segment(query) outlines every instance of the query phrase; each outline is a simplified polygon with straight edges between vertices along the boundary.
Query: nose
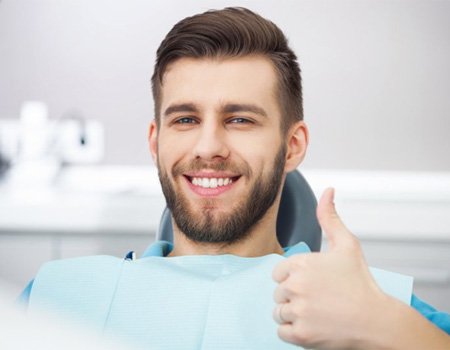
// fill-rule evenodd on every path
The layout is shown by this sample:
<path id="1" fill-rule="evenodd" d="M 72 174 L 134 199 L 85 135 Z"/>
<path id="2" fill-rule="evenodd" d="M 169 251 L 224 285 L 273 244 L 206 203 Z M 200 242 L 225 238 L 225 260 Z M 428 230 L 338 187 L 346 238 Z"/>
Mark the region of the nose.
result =
<path id="1" fill-rule="evenodd" d="M 229 154 L 229 149 L 227 146 L 226 134 L 224 130 L 219 123 L 215 122 L 204 122 L 199 130 L 195 144 L 193 150 L 195 158 L 199 158 L 208 161 L 222 158 L 223 159 L 228 158 Z"/>

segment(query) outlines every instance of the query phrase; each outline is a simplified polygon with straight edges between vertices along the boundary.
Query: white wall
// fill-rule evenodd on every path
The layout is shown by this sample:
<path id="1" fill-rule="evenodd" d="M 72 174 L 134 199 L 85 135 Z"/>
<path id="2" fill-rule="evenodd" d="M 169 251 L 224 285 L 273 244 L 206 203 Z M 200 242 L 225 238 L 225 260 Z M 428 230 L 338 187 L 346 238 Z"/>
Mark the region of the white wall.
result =
<path id="1" fill-rule="evenodd" d="M 450 67 L 450 1 L 312 1 L 174 1 L 2 0 L 0 4 L 0 118 L 17 117 L 22 100 L 37 99 L 48 103 L 52 119 L 73 108 L 81 109 L 88 118 L 98 118 L 106 125 L 106 163 L 146 164 L 151 162 L 147 152 L 146 137 L 148 123 L 152 118 L 152 106 L 149 80 L 152 72 L 155 50 L 165 34 L 175 22 L 184 17 L 207 9 L 233 5 L 247 6 L 276 22 L 287 34 L 300 59 L 303 73 L 306 118 L 311 130 L 311 148 L 304 166 L 312 168 L 380 169 L 449 171 L 450 129 Z"/>

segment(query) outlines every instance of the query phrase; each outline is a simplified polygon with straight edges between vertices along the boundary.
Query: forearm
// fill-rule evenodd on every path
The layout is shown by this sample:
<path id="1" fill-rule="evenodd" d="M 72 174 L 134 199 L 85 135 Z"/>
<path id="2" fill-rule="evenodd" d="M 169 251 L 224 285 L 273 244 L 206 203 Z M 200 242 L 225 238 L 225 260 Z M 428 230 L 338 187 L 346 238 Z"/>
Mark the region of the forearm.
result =
<path id="1" fill-rule="evenodd" d="M 414 309 L 403 303 L 387 296 L 388 302 L 384 303 L 384 307 L 378 308 L 371 317 L 372 322 L 369 328 L 371 330 L 364 342 L 362 349 L 370 349 L 401 350 L 406 349 L 410 350 L 421 349 L 446 350 L 450 349 L 450 336 L 435 326 Z"/>

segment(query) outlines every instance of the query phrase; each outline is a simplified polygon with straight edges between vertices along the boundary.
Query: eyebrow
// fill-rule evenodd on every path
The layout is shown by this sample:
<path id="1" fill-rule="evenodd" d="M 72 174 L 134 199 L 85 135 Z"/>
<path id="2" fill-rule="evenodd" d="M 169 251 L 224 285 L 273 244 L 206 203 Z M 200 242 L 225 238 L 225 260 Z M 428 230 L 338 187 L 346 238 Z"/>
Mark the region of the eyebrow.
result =
<path id="1" fill-rule="evenodd" d="M 249 112 L 257 114 L 264 117 L 268 117 L 266 111 L 262 108 L 258 106 L 253 104 L 248 104 L 231 103 L 223 105 L 220 112 L 229 114 L 239 112 Z M 169 116 L 170 114 L 182 112 L 198 113 L 199 109 L 195 105 L 191 103 L 182 103 L 178 104 L 174 104 L 168 107 L 164 112 L 164 116 Z"/>
<path id="2" fill-rule="evenodd" d="M 180 104 L 175 104 L 168 107 L 164 112 L 164 116 L 167 116 L 174 113 L 183 112 L 187 112 L 198 113 L 198 109 L 194 104 L 190 103 L 182 103 Z"/>
<path id="3" fill-rule="evenodd" d="M 222 111 L 224 113 L 248 112 L 254 113 L 260 115 L 267 118 L 267 114 L 264 109 L 258 106 L 251 104 L 227 104 L 223 106 Z"/>

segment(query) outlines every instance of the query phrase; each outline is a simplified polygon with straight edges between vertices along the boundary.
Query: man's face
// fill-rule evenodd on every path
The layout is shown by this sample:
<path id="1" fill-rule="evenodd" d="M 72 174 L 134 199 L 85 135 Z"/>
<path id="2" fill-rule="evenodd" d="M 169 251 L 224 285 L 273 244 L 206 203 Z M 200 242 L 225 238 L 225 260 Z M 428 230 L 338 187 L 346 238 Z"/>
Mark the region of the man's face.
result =
<path id="1" fill-rule="evenodd" d="M 283 179 L 286 151 L 285 143 L 280 134 L 281 115 L 276 99 L 276 73 L 269 60 L 257 55 L 233 59 L 197 59 L 183 58 L 169 65 L 163 79 L 159 130 L 154 132 L 151 140 L 152 152 L 157 161 L 163 191 L 176 224 L 187 237 L 197 242 L 232 243 L 246 237 L 253 225 L 261 219 L 274 202 Z"/>

